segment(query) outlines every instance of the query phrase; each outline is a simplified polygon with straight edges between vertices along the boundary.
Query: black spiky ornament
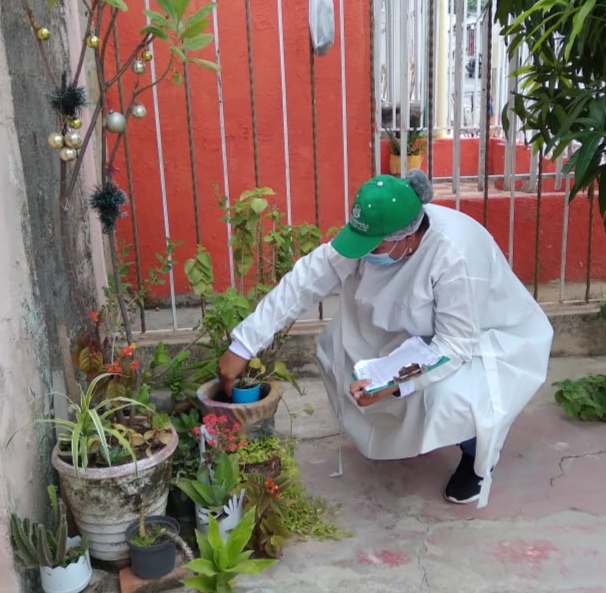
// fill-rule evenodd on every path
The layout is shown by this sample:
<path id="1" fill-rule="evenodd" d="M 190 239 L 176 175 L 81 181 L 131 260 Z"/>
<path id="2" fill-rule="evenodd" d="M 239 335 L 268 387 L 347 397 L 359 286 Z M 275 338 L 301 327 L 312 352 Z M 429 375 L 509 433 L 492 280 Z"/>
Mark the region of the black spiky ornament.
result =
<path id="1" fill-rule="evenodd" d="M 87 99 L 85 87 L 78 87 L 74 85 L 70 85 L 63 88 L 58 88 L 50 94 L 50 101 L 53 108 L 60 116 L 67 118 L 74 118 L 80 115 L 81 110 L 87 105 Z"/>
<path id="2" fill-rule="evenodd" d="M 90 198 L 90 205 L 96 212 L 102 224 L 104 233 L 109 233 L 114 230 L 117 219 L 122 215 L 120 207 L 126 203 L 126 195 L 118 186 L 111 181 L 106 181 L 105 183 L 97 187 Z"/>

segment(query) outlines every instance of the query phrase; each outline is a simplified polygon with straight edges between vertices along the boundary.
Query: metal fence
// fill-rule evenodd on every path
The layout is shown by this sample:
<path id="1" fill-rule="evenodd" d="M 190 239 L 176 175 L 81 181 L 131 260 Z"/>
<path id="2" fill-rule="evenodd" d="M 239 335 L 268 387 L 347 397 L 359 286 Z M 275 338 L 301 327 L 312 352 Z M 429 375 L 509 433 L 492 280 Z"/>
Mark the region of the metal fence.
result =
<path id="1" fill-rule="evenodd" d="M 234 3 L 219 0 L 213 12 L 214 57 L 222 68 L 215 78 L 185 69 L 184 88 L 169 93 L 154 87 L 152 99 L 153 125 L 126 144 L 123 165 L 131 199 L 132 219 L 120 228 L 123 238 L 134 245 L 133 285 L 142 287 L 152 241 L 141 238 L 147 231 L 162 243 L 180 241 L 174 225 L 191 218 L 186 256 L 194 255 L 194 243 L 207 243 L 225 260 L 226 282 L 234 283 L 234 262 L 229 246 L 229 227 L 220 222 L 204 188 L 217 183 L 228 200 L 245 186 L 279 185 L 288 222 L 308 220 L 324 229 L 347 220 L 352 190 L 366 177 L 385 170 L 384 126 L 396 130 L 404 147 L 415 114 L 427 137 L 426 170 L 446 202 L 458 209 L 472 207 L 476 217 L 489 226 L 491 209 L 499 207 L 507 216 L 506 234 L 500 242 L 515 270 L 519 241 L 529 239 L 515 235 L 520 221 L 533 230 L 532 249 L 526 247 L 525 280 L 538 300 L 555 302 L 588 301 L 601 297 L 602 269 L 595 266 L 595 249 L 602 246 L 602 233 L 595 233 L 593 196 L 581 196 L 569 205 L 570 177 L 562 174 L 562 159 L 546 171 L 546 160 L 533 153 L 525 169 L 518 161 L 524 137 L 517 132 L 517 122 L 512 118 L 512 135 L 503 136 L 500 113 L 519 82 L 509 74 L 525 57 L 508 62 L 500 32 L 494 29 L 490 8 L 482 12 L 480 0 L 370 0 L 363 6 L 335 0 L 336 41 L 328 57 L 318 58 L 310 49 L 306 7 L 281 0 L 260 5 L 244 0 Z M 190 328 L 199 310 L 178 307 L 184 282 L 178 268 L 170 267 L 165 302 L 170 305 L 166 311 L 140 311 L 140 331 Z M 146 132 L 151 164 L 158 172 L 153 181 L 131 153 Z M 542 251 L 558 251 L 558 276 L 542 279 Z M 143 217 L 140 185 L 154 183 L 159 200 L 154 215 L 148 202 Z M 558 239 L 545 239 L 548 221 L 544 209 L 548 199 L 550 216 L 560 209 L 561 226 Z M 451 145 L 452 161 L 443 171 L 437 164 L 439 142 Z M 211 81 L 217 93 L 202 106 L 197 89 Z M 463 146 L 477 147 L 471 172 L 461 162 Z M 181 144 L 173 140 L 176 102 L 180 102 Z M 234 145 L 248 143 L 245 157 L 234 154 Z M 212 118 L 215 129 L 203 129 L 201 111 L 205 121 Z M 156 59 L 151 63 L 151 81 L 157 79 Z M 177 185 L 173 178 L 177 169 L 186 175 Z M 581 233 L 570 234 L 571 215 Z M 238 111 L 238 133 L 233 132 L 236 107 Z M 504 148 L 497 157 L 491 153 L 495 145 Z M 188 211 L 179 199 L 187 192 Z M 261 87 L 271 74 L 272 88 Z M 271 159 L 263 156 L 272 142 Z M 407 173 L 404 158 L 401 175 Z M 574 267 L 573 282 L 567 277 Z"/>

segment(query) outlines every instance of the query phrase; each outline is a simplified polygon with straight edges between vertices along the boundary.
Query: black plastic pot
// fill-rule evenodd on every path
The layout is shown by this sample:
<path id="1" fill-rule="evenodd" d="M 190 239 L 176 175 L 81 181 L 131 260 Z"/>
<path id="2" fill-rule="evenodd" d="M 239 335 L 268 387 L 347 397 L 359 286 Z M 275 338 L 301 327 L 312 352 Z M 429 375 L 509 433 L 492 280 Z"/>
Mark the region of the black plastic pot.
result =
<path id="1" fill-rule="evenodd" d="M 176 559 L 176 544 L 172 541 L 163 541 L 144 547 L 133 544 L 130 539 L 138 532 L 139 521 L 135 521 L 125 530 L 131 558 L 131 568 L 134 574 L 143 579 L 153 579 L 158 578 L 170 572 L 174 568 Z M 145 518 L 145 525 L 158 524 L 175 534 L 179 534 L 179 523 L 171 517 L 155 515 Z"/>

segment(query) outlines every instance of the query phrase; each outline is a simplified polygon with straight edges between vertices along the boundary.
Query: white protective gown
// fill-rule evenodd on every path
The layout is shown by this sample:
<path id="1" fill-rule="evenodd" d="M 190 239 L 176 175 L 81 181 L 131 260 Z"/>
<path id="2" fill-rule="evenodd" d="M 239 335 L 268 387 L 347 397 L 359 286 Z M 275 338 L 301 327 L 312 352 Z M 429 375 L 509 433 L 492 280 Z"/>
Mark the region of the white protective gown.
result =
<path id="1" fill-rule="evenodd" d="M 260 302 L 255 312 L 235 329 L 232 335 L 253 354 L 270 344 L 275 333 L 329 295 L 340 294 L 340 309 L 319 337 L 317 359 L 336 420 L 364 456 L 373 459 L 407 458 L 477 436 L 475 472 L 484 478 L 479 507 L 487 504 L 491 480 L 491 468 L 495 465 L 512 422 L 545 381 L 553 331 L 545 314 L 515 275 L 494 240 L 482 226 L 463 213 L 437 205 L 425 205 L 430 224 L 416 252 L 404 262 L 388 266 L 378 266 L 342 257 L 327 242 L 297 262 L 290 273 Z M 388 398 L 361 409 L 349 394 L 353 365 L 358 360 L 386 355 L 410 336 L 421 336 L 450 361 L 415 380 L 415 392 L 404 398 Z"/>

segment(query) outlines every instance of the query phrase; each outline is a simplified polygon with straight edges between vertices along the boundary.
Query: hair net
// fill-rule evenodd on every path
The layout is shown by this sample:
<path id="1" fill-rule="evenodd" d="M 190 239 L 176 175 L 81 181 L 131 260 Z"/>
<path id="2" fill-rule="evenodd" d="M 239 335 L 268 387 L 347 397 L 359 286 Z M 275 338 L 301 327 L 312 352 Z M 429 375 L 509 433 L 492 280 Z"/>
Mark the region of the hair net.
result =
<path id="1" fill-rule="evenodd" d="M 433 188 L 431 183 L 425 173 L 419 169 L 413 169 L 408 172 L 406 178 L 410 185 L 417 195 L 422 204 L 429 203 L 433 197 Z M 412 234 L 417 231 L 421 224 L 425 214 L 423 209 L 416 219 L 404 228 L 397 231 L 385 237 L 384 241 L 398 241 Z"/>

